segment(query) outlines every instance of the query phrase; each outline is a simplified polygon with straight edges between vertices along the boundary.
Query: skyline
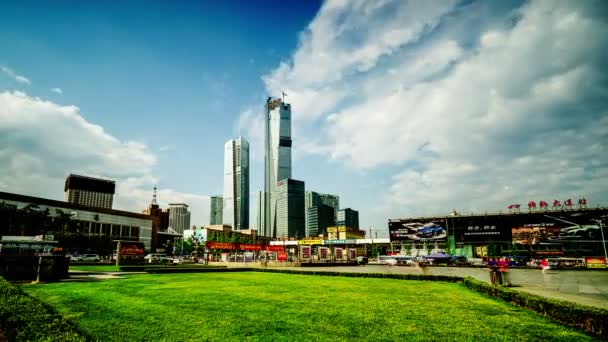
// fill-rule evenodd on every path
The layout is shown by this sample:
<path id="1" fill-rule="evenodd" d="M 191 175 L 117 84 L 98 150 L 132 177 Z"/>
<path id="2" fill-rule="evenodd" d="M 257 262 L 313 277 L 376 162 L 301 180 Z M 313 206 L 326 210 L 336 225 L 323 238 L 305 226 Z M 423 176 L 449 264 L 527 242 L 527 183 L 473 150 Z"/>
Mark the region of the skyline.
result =
<path id="1" fill-rule="evenodd" d="M 209 197 L 222 194 L 224 142 L 240 135 L 250 141 L 250 198 L 264 187 L 264 100 L 269 96 L 280 97 L 283 90 L 292 108 L 293 178 L 306 181 L 306 190 L 339 195 L 342 208 L 354 208 L 360 212 L 361 229 L 375 228 L 385 237 L 388 218 L 448 214 L 453 208 L 463 213 L 505 210 L 511 203 L 586 197 L 592 206 L 608 203 L 606 146 L 608 142 L 608 77 L 603 70 L 608 42 L 607 5 L 601 1 L 561 2 L 536 1 L 491 3 L 478 1 L 349 3 L 332 2 L 283 5 L 268 2 L 261 5 L 246 4 L 155 3 L 143 8 L 133 1 L 120 6 L 103 6 L 96 2 L 74 7 L 70 1 L 51 4 L 0 4 L 0 70 L 0 164 L 0 190 L 62 200 L 62 183 L 71 172 L 116 180 L 115 208 L 139 213 L 150 203 L 154 185 L 159 186 L 158 200 L 165 209 L 169 203 L 189 203 L 194 226 L 209 223 Z M 255 202 L 250 200 L 250 225 L 254 224 Z"/>

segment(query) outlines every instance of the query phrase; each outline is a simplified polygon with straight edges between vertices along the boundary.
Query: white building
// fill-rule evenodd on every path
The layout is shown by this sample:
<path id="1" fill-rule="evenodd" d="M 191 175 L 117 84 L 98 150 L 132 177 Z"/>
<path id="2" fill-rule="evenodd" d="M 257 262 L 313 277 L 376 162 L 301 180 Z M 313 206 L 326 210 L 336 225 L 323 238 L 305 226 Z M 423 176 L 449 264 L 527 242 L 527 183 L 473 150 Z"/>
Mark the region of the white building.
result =
<path id="1" fill-rule="evenodd" d="M 284 102 L 280 99 L 271 100 L 269 97 L 266 104 L 265 147 L 265 187 L 264 191 L 266 192 L 264 210 L 264 227 L 259 227 L 260 235 L 274 237 L 276 233 L 276 193 L 277 183 L 281 180 L 292 178 L 291 148 L 292 144 L 291 135 L 291 105 Z"/>
<path id="2" fill-rule="evenodd" d="M 241 230 L 249 228 L 249 144 L 244 138 L 240 137 L 237 139 L 228 141 L 225 145 L 224 172 L 223 220 L 223 224 L 231 225 L 234 230 Z"/>
<path id="3" fill-rule="evenodd" d="M 184 230 L 189 229 L 190 225 L 190 213 L 188 210 L 188 205 L 183 203 L 169 203 L 169 219 L 168 228 L 173 230 L 179 234 L 183 234 Z"/>

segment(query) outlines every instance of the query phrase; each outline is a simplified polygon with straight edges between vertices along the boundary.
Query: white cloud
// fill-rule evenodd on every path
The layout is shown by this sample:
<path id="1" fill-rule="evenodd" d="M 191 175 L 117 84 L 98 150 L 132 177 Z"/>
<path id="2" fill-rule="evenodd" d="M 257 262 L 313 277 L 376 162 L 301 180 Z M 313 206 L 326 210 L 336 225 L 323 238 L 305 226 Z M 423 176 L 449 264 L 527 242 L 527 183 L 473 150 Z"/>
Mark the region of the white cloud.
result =
<path id="1" fill-rule="evenodd" d="M 52 88 L 50 89 L 52 93 L 53 92 L 59 94 L 63 94 L 63 92 L 61 88 L 59 88 L 55 87 L 57 88 Z"/>
<path id="2" fill-rule="evenodd" d="M 265 134 L 263 109 L 257 113 L 252 109 L 250 108 L 245 110 L 240 114 L 239 119 L 236 125 L 236 129 L 239 135 L 244 136 L 249 141 L 250 151 L 250 158 L 256 160 L 264 161 L 264 134 Z"/>
<path id="3" fill-rule="evenodd" d="M 16 73 L 11 69 L 3 66 L 0 69 L 1 70 L 7 75 L 16 81 L 16 82 L 28 85 L 31 85 L 31 81 L 27 78 L 25 76 L 19 75 Z"/>
<path id="4" fill-rule="evenodd" d="M 294 121 L 313 120 L 321 116 L 345 98 L 348 93 L 353 90 L 344 80 L 370 70 L 377 65 L 382 58 L 389 57 L 402 47 L 415 42 L 437 25 L 441 17 L 450 11 L 454 5 L 453 1 L 396 2 L 382 1 L 361 2 L 353 1 L 328 1 L 323 6 L 315 18 L 301 35 L 299 46 L 291 60 L 282 62 L 279 67 L 263 78 L 269 94 L 280 94 L 282 90 L 287 93 L 294 109 L 293 117 Z"/>
<path id="5" fill-rule="evenodd" d="M 564 199 L 570 196 L 586 196 L 597 203 L 608 200 L 606 148 L 608 144 L 608 78 L 605 72 L 605 48 L 608 44 L 608 24 L 589 2 L 531 1 L 512 11 L 502 9 L 494 23 L 484 20 L 473 21 L 467 4 L 462 8 L 441 2 L 400 1 L 388 2 L 336 2 L 328 1 L 304 33 L 293 56 L 263 78 L 270 93 L 287 92 L 293 105 L 295 130 L 299 133 L 298 139 L 306 142 L 294 146 L 307 153 L 326 155 L 369 173 L 372 178 L 383 173 L 374 171 L 394 169 L 384 206 L 375 210 L 375 226 L 386 226 L 386 218 L 414 214 L 445 214 L 454 207 L 463 210 L 489 210 L 530 199 Z M 504 6 L 497 2 L 483 6 Z"/>
<path id="6" fill-rule="evenodd" d="M 86 120 L 76 106 L 63 106 L 18 92 L 0 91 L 0 166 L 0 190 L 63 200 L 63 184 L 67 175 L 72 173 L 117 180 L 117 189 L 114 208 L 136 212 L 141 212 L 150 202 L 152 195 L 152 187 L 162 182 L 154 176 L 152 170 L 158 159 L 146 145 L 135 141 L 121 141 L 108 133 L 101 127 Z M 207 196 L 160 188 L 159 196 L 160 202 L 178 201 L 190 204 L 193 215 L 193 224 L 208 223 L 208 205 Z"/>

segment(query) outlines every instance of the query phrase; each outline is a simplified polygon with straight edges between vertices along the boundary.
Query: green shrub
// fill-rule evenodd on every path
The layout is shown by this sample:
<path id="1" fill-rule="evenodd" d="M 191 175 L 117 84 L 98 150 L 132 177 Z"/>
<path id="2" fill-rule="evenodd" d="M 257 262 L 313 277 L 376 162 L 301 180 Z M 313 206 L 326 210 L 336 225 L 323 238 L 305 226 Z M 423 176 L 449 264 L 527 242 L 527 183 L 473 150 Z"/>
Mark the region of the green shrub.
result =
<path id="1" fill-rule="evenodd" d="M 570 302 L 552 299 L 507 288 L 500 286 L 496 286 L 471 278 L 465 278 L 464 285 L 473 290 L 495 297 L 499 298 L 514 304 L 534 311 L 568 325 L 577 327 L 608 340 L 608 310 L 599 308 L 592 307 Z"/>
<path id="2" fill-rule="evenodd" d="M 74 327 L 60 315 L 52 312 L 39 301 L 25 294 L 18 288 L 8 282 L 4 278 L 0 277 L 0 327 L 4 330 L 9 341 L 86 341 L 90 339 L 88 338 Z"/>

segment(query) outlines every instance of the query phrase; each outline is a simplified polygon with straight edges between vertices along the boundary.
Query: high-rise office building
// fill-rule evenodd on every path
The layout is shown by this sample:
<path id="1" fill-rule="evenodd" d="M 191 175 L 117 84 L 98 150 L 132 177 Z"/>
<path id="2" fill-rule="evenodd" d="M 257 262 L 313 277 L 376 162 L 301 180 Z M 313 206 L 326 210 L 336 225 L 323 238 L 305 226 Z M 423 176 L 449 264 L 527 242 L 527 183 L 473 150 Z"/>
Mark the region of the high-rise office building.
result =
<path id="1" fill-rule="evenodd" d="M 264 183 L 265 187 L 264 206 L 264 230 L 260 231 L 260 235 L 275 237 L 277 220 L 277 184 L 279 181 L 291 178 L 292 174 L 291 169 L 291 105 L 283 102 L 281 99 L 274 99 L 268 98 L 266 103 L 265 134 L 265 179 Z M 300 211 L 304 211 L 303 205 Z"/>
<path id="2" fill-rule="evenodd" d="M 305 203 L 306 225 L 306 231 L 307 236 L 316 236 L 314 235 L 309 235 L 310 233 L 308 212 L 309 208 L 316 206 L 323 205 L 327 205 L 333 209 L 333 214 L 332 212 L 334 223 L 336 218 L 337 212 L 339 209 L 339 196 L 335 195 L 320 193 L 311 191 L 307 191 L 305 195 Z"/>
<path id="3" fill-rule="evenodd" d="M 303 181 L 291 179 L 285 179 L 277 182 L 277 187 L 274 193 L 276 201 L 275 207 L 276 209 L 274 217 L 275 221 L 274 226 L 273 236 L 279 238 L 303 238 L 305 234 L 304 195 L 305 191 L 305 185 Z"/>
<path id="4" fill-rule="evenodd" d="M 210 225 L 219 225 L 223 224 L 223 197 L 221 196 L 211 196 L 210 201 Z"/>
<path id="5" fill-rule="evenodd" d="M 78 204 L 87 206 L 112 209 L 113 200 L 113 196 L 115 192 L 115 182 L 113 181 L 95 178 L 71 174 L 66 178 L 64 190 L 66 202 Z"/>
<path id="6" fill-rule="evenodd" d="M 347 209 L 342 209 L 337 211 L 336 226 L 343 226 L 354 229 L 359 230 L 359 215 L 358 211 L 349 208 L 345 208 Z"/>
<path id="7" fill-rule="evenodd" d="M 317 237 L 320 235 L 327 236 L 327 228 L 335 226 L 334 208 L 328 205 L 321 204 L 313 206 L 307 208 L 307 220 L 306 237 Z"/>
<path id="8" fill-rule="evenodd" d="M 249 144 L 244 138 L 240 137 L 237 139 L 228 141 L 225 145 L 224 172 L 224 185 L 223 224 L 227 224 L 232 226 L 234 230 L 244 230 L 249 228 Z"/>
<path id="9" fill-rule="evenodd" d="M 183 203 L 169 203 L 169 219 L 168 228 L 173 230 L 179 234 L 183 234 L 183 231 L 190 228 L 190 213 L 188 210 L 188 205 Z"/>
<path id="10" fill-rule="evenodd" d="M 265 210 L 264 212 L 265 206 L 266 197 L 266 192 L 262 191 L 258 191 L 256 194 L 256 222 L 255 229 L 263 236 L 267 236 L 262 233 L 266 231 L 265 216 Z"/>

